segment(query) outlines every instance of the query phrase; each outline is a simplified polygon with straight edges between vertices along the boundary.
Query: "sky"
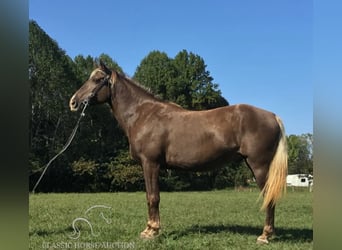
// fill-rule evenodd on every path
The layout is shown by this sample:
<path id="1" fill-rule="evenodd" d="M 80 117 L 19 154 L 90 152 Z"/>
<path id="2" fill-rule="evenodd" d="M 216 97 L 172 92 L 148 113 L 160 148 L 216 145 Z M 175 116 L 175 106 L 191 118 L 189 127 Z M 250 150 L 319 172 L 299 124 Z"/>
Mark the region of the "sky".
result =
<path id="1" fill-rule="evenodd" d="M 154 50 L 165 52 L 171 58 L 184 49 L 202 57 L 213 79 L 218 84 L 223 96 L 231 105 L 245 103 L 274 112 L 283 119 L 287 135 L 296 134 L 313 133 L 313 13 L 313 1 L 300 1 L 296 0 L 282 1 L 262 0 L 258 1 L 248 0 L 233 1 L 217 0 L 144 0 L 98 0 L 29 0 L 29 18 L 36 21 L 41 28 L 72 58 L 78 55 L 98 57 L 102 53 L 107 54 L 118 63 L 128 76 L 133 76 L 136 68 L 144 57 Z"/>

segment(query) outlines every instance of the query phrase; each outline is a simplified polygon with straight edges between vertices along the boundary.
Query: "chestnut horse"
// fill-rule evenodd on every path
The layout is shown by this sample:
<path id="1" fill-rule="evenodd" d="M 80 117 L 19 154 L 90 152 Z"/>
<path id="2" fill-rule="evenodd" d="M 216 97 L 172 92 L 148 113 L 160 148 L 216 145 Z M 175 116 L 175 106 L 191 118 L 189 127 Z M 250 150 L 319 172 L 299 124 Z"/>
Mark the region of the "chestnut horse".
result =
<path id="1" fill-rule="evenodd" d="M 286 138 L 282 122 L 279 117 L 272 113 L 249 105 L 242 104 L 201 111 L 189 111 L 174 103 L 161 100 L 127 77 L 116 71 L 108 69 L 101 61 L 100 66 L 93 71 L 88 79 L 72 97 L 69 104 L 72 111 L 77 111 L 82 104 L 94 104 L 109 103 L 113 114 L 128 138 L 131 156 L 142 165 L 145 181 L 148 210 L 148 220 L 146 229 L 141 233 L 141 238 L 153 238 L 159 234 L 160 226 L 159 208 L 160 194 L 158 181 L 160 168 L 178 168 L 194 171 L 208 170 L 220 166 L 224 166 L 228 161 L 238 157 L 243 158 L 253 173 L 264 199 L 262 206 L 266 211 L 266 218 L 262 235 L 258 237 L 257 242 L 262 243 L 268 243 L 268 239 L 274 232 L 274 220 L 275 204 L 286 189 L 287 161 L 287 153 Z"/>

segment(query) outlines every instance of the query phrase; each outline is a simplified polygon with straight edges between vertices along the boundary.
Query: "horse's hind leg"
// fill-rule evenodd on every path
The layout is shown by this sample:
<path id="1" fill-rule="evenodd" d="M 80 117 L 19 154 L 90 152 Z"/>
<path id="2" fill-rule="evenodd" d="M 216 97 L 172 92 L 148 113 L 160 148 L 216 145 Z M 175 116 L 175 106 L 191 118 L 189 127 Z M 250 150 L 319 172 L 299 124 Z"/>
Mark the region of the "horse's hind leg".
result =
<path id="1" fill-rule="evenodd" d="M 274 220 L 275 210 L 275 206 L 269 205 L 268 206 L 266 209 L 266 217 L 265 224 L 264 226 L 262 235 L 260 235 L 257 239 L 257 243 L 263 244 L 268 243 L 268 238 L 272 236 L 274 233 Z"/>
<path id="2" fill-rule="evenodd" d="M 262 235 L 260 235 L 257 239 L 257 243 L 259 243 L 263 244 L 268 243 L 268 238 L 270 238 L 274 233 L 274 222 L 275 210 L 275 206 L 268 205 L 266 209 L 266 215 L 265 222 Z M 268 170 L 268 166 L 266 165 L 251 163 L 251 161 L 247 159 L 246 162 L 252 171 L 256 180 L 257 184 L 261 191 L 264 187 L 267 179 Z"/>

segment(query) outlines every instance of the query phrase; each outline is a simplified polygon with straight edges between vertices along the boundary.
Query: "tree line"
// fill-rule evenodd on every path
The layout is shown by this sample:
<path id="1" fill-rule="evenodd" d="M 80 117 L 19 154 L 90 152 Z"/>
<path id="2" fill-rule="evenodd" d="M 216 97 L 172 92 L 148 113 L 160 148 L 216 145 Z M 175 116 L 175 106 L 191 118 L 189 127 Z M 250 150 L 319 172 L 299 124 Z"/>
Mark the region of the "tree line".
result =
<path id="1" fill-rule="evenodd" d="M 29 156 L 29 185 L 31 190 L 42 172 L 45 164 L 64 146 L 80 115 L 69 111 L 68 103 L 71 96 L 89 76 L 99 59 L 103 60 L 110 68 L 123 72 L 119 64 L 108 55 L 103 53 L 97 57 L 79 55 L 72 59 L 58 45 L 35 21 L 31 20 L 29 24 L 29 66 L 28 70 L 30 87 Z M 85 118 L 81 122 L 76 135 L 68 150 L 53 162 L 36 190 L 43 192 L 81 192 L 136 191 L 144 189 L 143 173 L 141 167 L 130 158 L 128 151 L 128 141 L 106 105 L 88 107 Z M 203 58 L 191 52 L 184 50 L 180 51 L 174 58 L 170 58 L 167 54 L 156 50 L 149 53 L 137 67 L 132 78 L 148 88 L 153 93 L 163 99 L 174 102 L 187 109 L 196 110 L 210 109 L 230 104 L 222 95 L 218 84 L 213 82 L 213 78 L 207 69 Z M 253 177 L 247 166 L 242 162 L 229 163 L 223 168 L 208 172 L 188 172 L 173 170 L 162 170 L 160 177 L 160 188 L 165 191 L 204 190 L 219 189 L 249 184 Z M 312 173 L 312 134 L 288 135 L 289 155 L 289 173 Z"/>

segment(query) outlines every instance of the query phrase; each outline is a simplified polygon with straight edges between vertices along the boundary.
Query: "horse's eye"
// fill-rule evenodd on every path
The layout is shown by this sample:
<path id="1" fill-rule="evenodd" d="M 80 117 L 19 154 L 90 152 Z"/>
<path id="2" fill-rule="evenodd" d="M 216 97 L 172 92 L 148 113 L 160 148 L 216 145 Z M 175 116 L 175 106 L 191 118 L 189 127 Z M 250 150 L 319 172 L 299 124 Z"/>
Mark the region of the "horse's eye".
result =
<path id="1" fill-rule="evenodd" d="M 94 80 L 96 81 L 94 82 L 99 83 L 101 82 L 105 79 L 103 78 L 99 78 Z"/>

